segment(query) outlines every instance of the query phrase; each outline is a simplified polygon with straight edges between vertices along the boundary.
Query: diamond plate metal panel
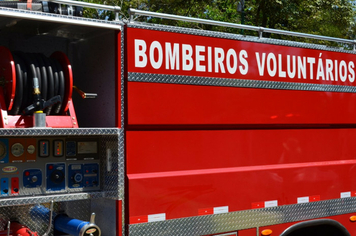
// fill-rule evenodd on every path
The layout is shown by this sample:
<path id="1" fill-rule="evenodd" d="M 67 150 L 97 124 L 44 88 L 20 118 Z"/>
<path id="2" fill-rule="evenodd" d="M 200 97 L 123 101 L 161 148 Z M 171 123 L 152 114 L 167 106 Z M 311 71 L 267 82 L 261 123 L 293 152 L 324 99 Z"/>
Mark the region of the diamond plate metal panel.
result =
<path id="1" fill-rule="evenodd" d="M 339 47 L 331 47 L 318 44 L 305 43 L 285 40 L 281 40 L 268 38 L 262 38 L 249 36 L 213 31 L 204 30 L 189 28 L 185 28 L 173 26 L 162 25 L 152 24 L 141 22 L 136 22 L 134 23 L 127 23 L 128 27 L 155 30 L 178 33 L 189 34 L 202 36 L 219 38 L 230 39 L 244 41 L 262 43 L 272 44 L 276 45 L 296 47 L 314 49 L 330 51 L 347 53 L 352 54 L 356 54 L 356 51 L 352 50 L 345 50 Z"/>
<path id="2" fill-rule="evenodd" d="M 99 192 L 95 192 L 91 193 L 68 193 L 62 194 L 46 195 L 32 196 L 22 197 L 18 197 L 0 198 L 0 206 L 1 204 L 0 210 L 2 206 L 7 206 L 24 205 L 29 204 L 44 203 L 49 202 L 52 200 L 56 202 L 63 201 L 83 200 L 86 199 L 103 197 L 103 193 Z"/>
<path id="3" fill-rule="evenodd" d="M 119 167 L 118 165 L 119 175 L 119 192 L 118 196 L 122 201 L 122 210 L 121 214 L 122 218 L 122 225 L 124 226 L 125 224 L 125 134 L 124 130 L 125 124 L 125 118 L 124 120 L 125 114 L 125 79 L 125 43 L 125 31 L 121 31 L 121 55 L 117 55 L 122 57 L 121 58 L 121 66 L 120 70 L 121 76 L 121 121 L 122 127 L 119 132 L 119 144 L 118 151 L 119 149 L 118 161 Z M 125 227 L 121 228 L 122 235 L 125 235 Z"/>
<path id="4" fill-rule="evenodd" d="M 9 220 L 15 220 L 28 227 L 33 231 L 38 232 L 41 236 L 46 232 L 48 225 L 49 220 L 46 216 L 42 215 L 37 212 L 30 210 L 39 204 L 25 204 L 27 205 L 16 206 L 0 207 L 0 222 L 6 222 Z M 71 217 L 74 218 L 86 221 L 89 221 L 91 212 L 90 213 L 90 208 L 91 200 L 85 200 L 83 201 L 74 201 L 58 203 L 54 203 L 54 208 L 55 214 L 60 212 L 62 213 L 64 212 Z M 6 223 L 0 223 L 0 231 L 6 229 Z M 49 203 L 45 203 L 41 205 L 49 209 Z M 53 224 L 52 229 L 49 236 L 53 236 Z"/>
<path id="5" fill-rule="evenodd" d="M 92 137 L 98 139 L 100 164 L 101 169 L 100 174 L 101 187 L 99 191 L 79 192 L 83 189 L 68 189 L 64 192 L 49 194 L 34 193 L 34 195 L 28 196 L 18 196 L 4 197 L 0 198 L 0 215 L 7 220 L 11 219 L 15 219 L 31 228 L 31 230 L 36 231 L 42 234 L 46 231 L 48 222 L 35 215 L 29 215 L 30 208 L 37 204 L 46 204 L 53 200 L 56 206 L 55 212 L 65 211 L 69 216 L 83 220 L 88 221 L 92 210 L 98 204 L 92 204 L 92 201 L 101 202 L 101 204 L 111 202 L 115 202 L 124 196 L 124 146 L 124 133 L 122 129 L 112 128 L 85 128 L 83 129 L 0 129 L 0 136 L 7 138 L 15 137 L 19 136 L 24 137 L 34 137 L 38 136 L 43 137 L 58 137 L 63 136 L 71 138 L 88 137 Z M 116 222 L 116 214 L 111 214 L 110 218 L 112 222 Z M 103 235 L 111 236 L 110 232 L 103 232 Z M 111 205 L 107 205 L 107 209 L 116 208 Z M 105 213 L 100 213 L 104 217 Z"/>
<path id="6" fill-rule="evenodd" d="M 147 236 L 174 235 L 194 236 L 199 235 L 206 235 L 256 227 L 299 221 L 318 218 L 354 212 L 356 211 L 356 198 L 342 198 L 344 199 L 339 199 L 291 205 L 267 208 L 211 215 L 192 217 L 180 219 L 176 219 L 150 223 L 138 224 L 129 225 L 129 236 L 139 236 L 143 235 Z"/>
<path id="7" fill-rule="evenodd" d="M 335 92 L 356 93 L 356 87 L 352 86 L 333 85 L 327 84 L 318 84 L 296 83 L 287 82 L 267 81 L 256 80 L 234 79 L 221 78 L 203 77 L 188 76 L 174 75 L 156 74 L 142 73 L 128 73 L 128 81 L 141 82 L 163 83 L 174 84 L 199 85 L 218 86 L 231 87 L 254 88 L 274 89 L 289 90 L 315 91 L 330 92 Z"/>
<path id="8" fill-rule="evenodd" d="M 0 136 L 61 136 L 66 135 L 64 136 L 71 135 L 86 135 L 90 136 L 91 135 L 116 135 L 119 133 L 119 129 L 115 128 L 89 128 L 67 129 L 55 129 L 49 128 L 41 129 L 33 128 L 30 128 L 26 129 L 0 129 Z"/>
<path id="9" fill-rule="evenodd" d="M 95 220 L 95 222 L 100 228 L 102 232 L 103 236 L 105 235 L 110 236 L 116 236 L 117 229 L 116 224 L 118 220 L 117 219 L 119 212 L 116 212 L 116 201 L 114 200 L 101 198 L 99 199 L 95 199 L 91 200 L 91 209 L 93 213 L 94 211 L 96 215 Z"/>

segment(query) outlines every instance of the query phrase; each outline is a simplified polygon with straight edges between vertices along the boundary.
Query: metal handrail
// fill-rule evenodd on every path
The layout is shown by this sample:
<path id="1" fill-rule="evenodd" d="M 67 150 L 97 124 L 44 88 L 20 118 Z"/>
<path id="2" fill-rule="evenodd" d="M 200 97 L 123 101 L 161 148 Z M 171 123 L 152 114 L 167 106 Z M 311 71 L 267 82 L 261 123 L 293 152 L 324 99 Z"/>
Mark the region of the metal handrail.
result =
<path id="1" fill-rule="evenodd" d="M 90 3 L 86 2 L 69 0 L 47 0 L 47 1 L 56 3 L 70 5 L 84 7 L 96 9 L 102 10 L 106 10 L 111 11 L 117 13 L 120 11 L 121 11 L 121 7 L 117 6 L 113 6 L 107 5 Z"/>
<path id="2" fill-rule="evenodd" d="M 299 37 L 306 38 L 321 40 L 330 41 L 339 43 L 343 43 L 356 45 L 356 40 L 344 39 L 325 36 L 310 34 L 281 30 L 254 26 L 239 24 L 219 21 L 203 19 L 176 15 L 163 13 L 159 13 L 153 12 L 134 9 L 130 7 L 129 11 L 130 17 L 130 21 L 133 22 L 133 16 L 135 15 L 155 17 L 174 20 L 190 22 L 219 26 L 249 30 L 258 32 L 261 39 L 264 32 L 269 33 Z"/>

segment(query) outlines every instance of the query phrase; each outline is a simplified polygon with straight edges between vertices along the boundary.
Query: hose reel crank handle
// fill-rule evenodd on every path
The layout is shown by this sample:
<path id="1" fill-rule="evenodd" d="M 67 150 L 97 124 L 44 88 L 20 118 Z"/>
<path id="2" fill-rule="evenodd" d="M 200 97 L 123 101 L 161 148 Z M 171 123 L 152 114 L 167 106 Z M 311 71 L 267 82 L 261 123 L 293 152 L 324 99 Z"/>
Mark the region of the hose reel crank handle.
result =
<path id="1" fill-rule="evenodd" d="M 73 88 L 77 93 L 78 91 L 78 93 L 83 99 L 90 98 L 96 98 L 97 96 L 97 94 L 95 93 L 88 93 L 84 92 L 75 86 L 73 86 Z"/>

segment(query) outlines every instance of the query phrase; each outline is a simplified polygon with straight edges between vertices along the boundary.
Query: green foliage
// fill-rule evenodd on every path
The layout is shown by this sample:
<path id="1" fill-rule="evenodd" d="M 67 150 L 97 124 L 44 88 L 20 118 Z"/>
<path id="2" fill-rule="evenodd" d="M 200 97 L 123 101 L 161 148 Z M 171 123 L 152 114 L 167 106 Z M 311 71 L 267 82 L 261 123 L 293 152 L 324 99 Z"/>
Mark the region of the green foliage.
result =
<path id="1" fill-rule="evenodd" d="M 305 33 L 316 34 L 334 37 L 354 39 L 356 34 L 355 17 L 355 11 L 348 0 L 245 0 L 245 7 L 243 12 L 237 10 L 240 0 L 88 0 L 94 2 L 120 6 L 122 10 L 120 17 L 123 20 L 129 20 L 128 9 L 132 8 L 185 16 L 194 17 L 218 21 L 230 22 L 240 24 L 245 24 Z M 240 33 L 257 35 L 257 32 L 242 31 L 238 29 L 199 24 L 186 22 L 147 17 L 136 17 L 135 21 L 144 21 L 152 23 L 167 24 L 178 26 L 189 27 L 235 33 Z M 111 18 L 115 17 L 105 12 L 96 12 L 90 11 L 86 14 L 91 17 L 102 18 Z M 287 36 L 264 34 L 264 37 L 285 38 L 289 38 Z"/>

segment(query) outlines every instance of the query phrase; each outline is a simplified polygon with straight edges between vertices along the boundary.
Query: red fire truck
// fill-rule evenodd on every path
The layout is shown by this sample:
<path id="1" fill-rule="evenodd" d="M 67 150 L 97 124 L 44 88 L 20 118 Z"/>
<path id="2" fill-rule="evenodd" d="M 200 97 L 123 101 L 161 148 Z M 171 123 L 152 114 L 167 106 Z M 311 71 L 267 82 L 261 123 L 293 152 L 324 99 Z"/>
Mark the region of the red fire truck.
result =
<path id="1" fill-rule="evenodd" d="M 0 235 L 15 236 L 45 235 L 104 236 L 178 235 L 189 236 L 235 236 L 356 235 L 356 185 L 353 175 L 356 164 L 356 150 L 353 140 L 356 135 L 355 50 L 343 49 L 356 45 L 353 40 L 341 39 L 130 9 L 131 20 L 127 22 L 81 18 L 81 6 L 117 12 L 121 9 L 116 7 L 64 0 L 54 0 L 49 2 L 16 2 L 0 8 L 0 125 Z M 259 31 L 259 37 L 137 22 L 133 19 L 140 15 Z M 337 42 L 339 47 L 263 38 L 265 32 Z"/>

